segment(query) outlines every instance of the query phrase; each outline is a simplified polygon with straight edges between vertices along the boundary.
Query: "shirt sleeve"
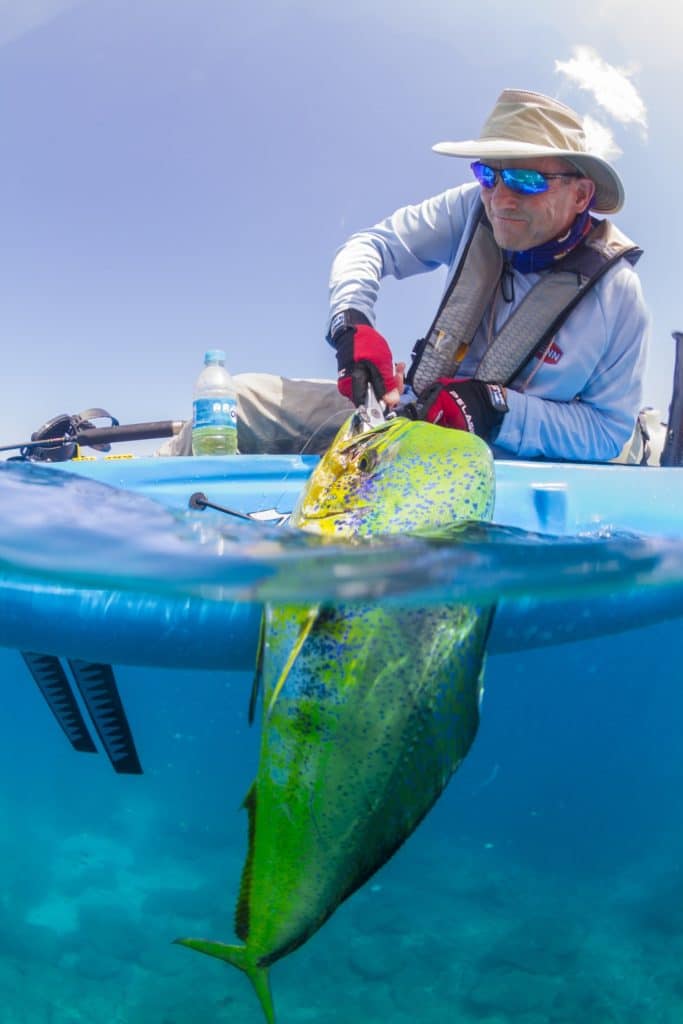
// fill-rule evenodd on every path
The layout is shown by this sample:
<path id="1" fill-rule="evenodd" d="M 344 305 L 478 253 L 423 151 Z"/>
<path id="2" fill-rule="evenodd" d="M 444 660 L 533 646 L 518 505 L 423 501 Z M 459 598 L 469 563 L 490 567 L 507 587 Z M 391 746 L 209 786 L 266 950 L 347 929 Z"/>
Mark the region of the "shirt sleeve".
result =
<path id="1" fill-rule="evenodd" d="M 479 193 L 476 184 L 451 189 L 418 204 L 404 207 L 369 229 L 353 234 L 336 253 L 330 276 L 330 320 L 340 311 L 352 308 L 366 315 L 371 323 L 375 323 L 374 308 L 382 278 L 392 276 L 399 279 L 426 272 L 451 263 L 463 234 L 473 199 Z"/>
<path id="2" fill-rule="evenodd" d="M 508 411 L 495 442 L 500 455 L 603 462 L 616 457 L 631 434 L 642 403 L 642 384 L 650 332 L 650 323 L 639 280 L 630 265 L 623 261 L 596 286 L 601 323 L 593 323 L 590 330 L 577 330 L 576 316 L 580 306 L 564 327 L 575 345 L 592 345 L 599 354 L 592 373 L 578 394 L 571 401 L 557 401 L 508 389 Z"/>

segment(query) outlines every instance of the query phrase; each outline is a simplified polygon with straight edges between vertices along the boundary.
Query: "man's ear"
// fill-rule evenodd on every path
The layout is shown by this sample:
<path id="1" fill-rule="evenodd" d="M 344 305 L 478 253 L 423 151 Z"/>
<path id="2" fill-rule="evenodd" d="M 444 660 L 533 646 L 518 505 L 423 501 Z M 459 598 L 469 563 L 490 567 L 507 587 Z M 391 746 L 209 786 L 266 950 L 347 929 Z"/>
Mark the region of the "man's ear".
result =
<path id="1" fill-rule="evenodd" d="M 589 178 L 580 178 L 577 183 L 577 207 L 579 213 L 583 213 L 590 204 L 595 194 L 595 184 Z"/>

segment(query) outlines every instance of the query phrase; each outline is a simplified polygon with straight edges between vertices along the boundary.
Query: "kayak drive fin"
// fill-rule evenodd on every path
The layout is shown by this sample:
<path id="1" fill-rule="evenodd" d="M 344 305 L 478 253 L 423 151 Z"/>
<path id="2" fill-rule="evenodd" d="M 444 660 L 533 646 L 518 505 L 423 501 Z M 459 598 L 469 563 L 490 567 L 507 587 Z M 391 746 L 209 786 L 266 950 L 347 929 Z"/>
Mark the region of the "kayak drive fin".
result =
<path id="1" fill-rule="evenodd" d="M 55 656 L 31 652 L 20 652 L 34 680 L 37 684 L 56 720 L 74 749 L 81 752 L 97 753 L 97 748 L 91 736 L 60 661 Z"/>
<path id="2" fill-rule="evenodd" d="M 115 771 L 124 774 L 143 774 L 131 731 L 111 666 L 70 659 L 69 664 L 77 685 L 105 751 Z M 63 667 L 57 656 L 32 652 L 21 652 L 26 664 L 55 718 L 75 751 L 96 753 L 97 749 Z"/>
<path id="3" fill-rule="evenodd" d="M 111 665 L 69 659 L 69 664 L 75 680 L 106 753 L 115 771 L 124 774 L 142 774 L 142 770 L 132 734 Z"/>

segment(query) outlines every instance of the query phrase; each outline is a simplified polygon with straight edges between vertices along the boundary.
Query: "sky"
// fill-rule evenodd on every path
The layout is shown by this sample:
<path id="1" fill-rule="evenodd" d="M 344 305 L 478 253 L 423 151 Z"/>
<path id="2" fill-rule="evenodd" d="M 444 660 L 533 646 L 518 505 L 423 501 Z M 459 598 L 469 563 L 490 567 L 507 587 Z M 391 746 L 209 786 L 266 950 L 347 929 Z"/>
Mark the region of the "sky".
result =
<path id="1" fill-rule="evenodd" d="M 524 88 L 554 95 L 584 114 L 624 180 L 628 200 L 615 222 L 646 250 L 638 268 L 652 318 L 652 346 L 645 384 L 645 403 L 668 410 L 673 362 L 672 330 L 683 329 L 683 309 L 677 241 L 683 234 L 683 205 L 679 188 L 682 143 L 679 104 L 683 89 L 678 48 L 683 8 L 656 0 L 644 7 L 636 0 L 577 0 L 574 5 L 492 0 L 483 5 L 429 0 L 138 0 L 0 0 L 0 212 L 0 316 L 2 387 L 0 444 L 22 443 L 48 418 L 104 406 L 123 423 L 189 417 L 194 382 L 206 348 L 225 348 L 229 370 L 331 378 L 337 368 L 325 338 L 328 272 L 335 251 L 351 232 L 369 226 L 397 208 L 471 179 L 467 161 L 437 156 L 430 149 L 435 142 L 475 137 L 503 87 Z M 402 360 L 430 324 L 445 280 L 441 270 L 405 281 L 385 280 L 377 308 L 377 325 Z"/>

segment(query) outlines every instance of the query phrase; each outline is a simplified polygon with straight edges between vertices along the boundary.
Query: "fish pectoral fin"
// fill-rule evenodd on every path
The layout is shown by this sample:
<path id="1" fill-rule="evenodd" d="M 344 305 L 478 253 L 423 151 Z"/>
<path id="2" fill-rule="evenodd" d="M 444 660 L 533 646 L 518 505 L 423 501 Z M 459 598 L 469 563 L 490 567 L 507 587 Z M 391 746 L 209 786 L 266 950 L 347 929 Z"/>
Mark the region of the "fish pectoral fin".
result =
<path id="1" fill-rule="evenodd" d="M 268 1024 L 275 1024 L 275 1016 L 269 980 L 268 967 L 259 967 L 246 947 L 234 945 L 198 938 L 179 938 L 174 940 L 175 944 L 182 945 L 224 961 L 236 967 L 246 973 L 254 989 L 259 1000 Z"/>
<path id="2" fill-rule="evenodd" d="M 266 710 L 266 716 L 269 717 L 273 710 L 274 706 L 290 672 L 293 665 L 313 627 L 320 613 L 320 605 L 316 605 L 310 608 L 302 625 L 297 638 L 289 655 L 282 671 L 275 685 Z"/>

